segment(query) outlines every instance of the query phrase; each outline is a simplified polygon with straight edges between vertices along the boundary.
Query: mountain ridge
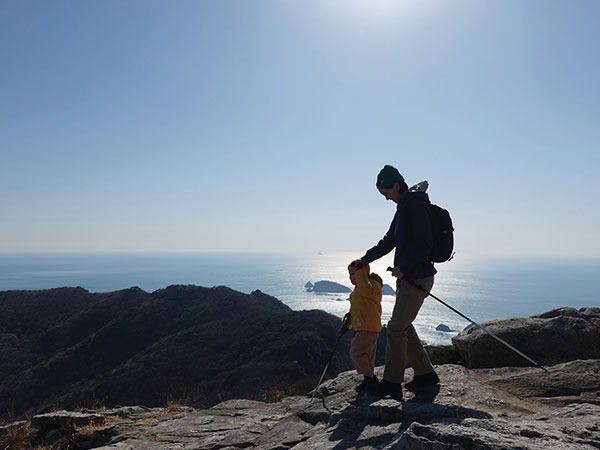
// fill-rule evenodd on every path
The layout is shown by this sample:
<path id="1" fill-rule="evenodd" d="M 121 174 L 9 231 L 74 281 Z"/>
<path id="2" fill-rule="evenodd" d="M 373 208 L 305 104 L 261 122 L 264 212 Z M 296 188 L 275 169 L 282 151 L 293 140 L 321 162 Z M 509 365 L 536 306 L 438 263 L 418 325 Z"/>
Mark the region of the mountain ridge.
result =
<path id="1" fill-rule="evenodd" d="M 277 299 L 260 291 L 244 294 L 224 286 L 210 288 L 190 285 L 173 285 L 149 293 L 136 287 L 105 293 L 91 293 L 81 288 L 59 288 L 41 291 L 0 291 L 0 376 L 4 380 L 0 387 L 0 417 L 14 417 L 48 410 L 54 407 L 66 408 L 128 403 L 158 405 L 174 399 L 199 407 L 208 407 L 224 399 L 237 397 L 259 399 L 280 397 L 288 393 L 313 388 L 336 341 L 341 321 L 336 317 L 321 311 L 294 311 Z M 329 376 L 352 367 L 348 354 L 350 337 L 346 335 L 332 360 Z"/>

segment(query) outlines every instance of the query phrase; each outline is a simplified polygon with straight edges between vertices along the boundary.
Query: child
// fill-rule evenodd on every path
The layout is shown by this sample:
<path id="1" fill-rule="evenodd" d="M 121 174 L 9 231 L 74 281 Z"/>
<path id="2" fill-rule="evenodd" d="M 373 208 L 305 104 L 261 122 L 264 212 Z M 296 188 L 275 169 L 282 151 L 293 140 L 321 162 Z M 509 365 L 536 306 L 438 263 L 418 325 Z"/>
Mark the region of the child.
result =
<path id="1" fill-rule="evenodd" d="M 375 355 L 378 336 L 381 330 L 381 316 L 382 310 L 381 305 L 383 281 L 380 276 L 374 273 L 370 274 L 369 264 L 365 264 L 360 260 L 355 260 L 348 267 L 350 279 L 355 288 L 350 295 L 351 306 L 348 321 L 346 317 L 347 327 L 357 332 L 351 343 L 350 355 L 357 372 L 364 375 L 364 379 L 357 389 L 364 390 L 366 386 L 377 383 L 377 379 L 374 374 Z"/>

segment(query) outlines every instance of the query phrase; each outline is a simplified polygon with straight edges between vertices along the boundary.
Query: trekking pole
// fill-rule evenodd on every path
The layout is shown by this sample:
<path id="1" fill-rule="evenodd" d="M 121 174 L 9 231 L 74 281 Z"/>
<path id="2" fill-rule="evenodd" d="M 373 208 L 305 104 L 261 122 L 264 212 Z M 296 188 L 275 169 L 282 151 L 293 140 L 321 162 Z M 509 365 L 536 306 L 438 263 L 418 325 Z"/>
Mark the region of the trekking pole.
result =
<path id="1" fill-rule="evenodd" d="M 406 278 L 402 278 L 402 280 L 406 280 L 407 282 L 433 298 L 459 315 L 501 343 L 536 366 L 547 372 L 546 368 L 532 359 L 498 336 L 481 325 L 475 322 L 442 300 L 437 297 L 417 283 L 411 280 Z M 386 271 L 393 271 L 393 267 L 388 267 Z"/>
<path id="2" fill-rule="evenodd" d="M 311 403 L 313 399 L 318 389 L 318 388 L 322 381 L 328 368 L 331 361 L 334 355 L 338 345 L 344 333 L 342 328 L 339 334 L 336 342 L 329 358 L 327 362 L 320 378 L 311 397 Z"/>

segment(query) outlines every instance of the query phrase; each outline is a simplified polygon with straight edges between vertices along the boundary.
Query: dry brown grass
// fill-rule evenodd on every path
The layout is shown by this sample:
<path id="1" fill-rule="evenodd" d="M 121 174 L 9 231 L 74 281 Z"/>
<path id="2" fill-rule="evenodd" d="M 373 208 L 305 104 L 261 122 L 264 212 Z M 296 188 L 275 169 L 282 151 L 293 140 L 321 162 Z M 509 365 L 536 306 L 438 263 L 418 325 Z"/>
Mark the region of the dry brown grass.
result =
<path id="1" fill-rule="evenodd" d="M 35 434 L 38 431 L 31 427 L 29 422 L 20 426 L 16 427 L 5 433 L 0 438 L 0 450 L 52 450 L 52 447 L 45 445 L 36 445 L 32 444 Z"/>
<path id="2" fill-rule="evenodd" d="M 154 425 L 165 419 L 168 414 L 177 412 L 181 411 L 179 414 L 175 414 L 170 417 L 166 418 L 166 420 L 173 420 L 183 418 L 189 414 L 197 412 L 194 408 L 189 411 L 182 411 L 181 412 L 182 406 L 179 402 L 169 402 L 165 408 L 151 416 L 137 420 L 135 424 L 142 425 Z"/>
<path id="3" fill-rule="evenodd" d="M 136 421 L 136 424 L 145 426 L 158 424 L 160 421 L 156 415 L 149 417 L 140 419 Z"/>
<path id="4" fill-rule="evenodd" d="M 28 423 L 21 426 L 15 427 L 10 430 L 3 435 L 0 439 L 0 448 L 2 449 L 6 448 L 13 449 L 21 448 L 19 447 L 30 440 L 32 436 L 32 429 Z"/>
<path id="5" fill-rule="evenodd" d="M 96 433 L 98 429 L 101 425 L 100 425 L 92 423 L 80 427 L 76 427 L 74 431 L 74 435 L 84 437 L 92 437 Z"/>
<path id="6" fill-rule="evenodd" d="M 168 412 L 173 412 L 178 411 L 180 410 L 182 406 L 179 402 L 171 401 L 169 403 L 168 401 L 166 408 L 164 409 Z"/>
<path id="7" fill-rule="evenodd" d="M 102 414 L 110 411 L 107 407 L 101 407 L 95 411 L 104 416 L 105 420 L 101 423 L 91 423 L 74 429 L 71 438 L 75 441 L 84 440 L 93 438 L 100 428 L 108 424 L 118 422 L 133 422 L 137 425 L 146 426 L 156 425 L 162 421 L 179 419 L 196 412 L 196 410 L 182 411 L 182 405 L 178 402 L 172 401 L 167 404 L 166 407 L 151 416 L 133 421 L 131 419 L 115 416 L 108 414 Z M 20 426 L 15 427 L 0 437 L 0 450 L 55 450 L 54 446 L 34 444 L 36 437 L 37 430 L 31 427 L 30 421 Z M 58 413 L 63 410 L 53 409 L 52 413 Z"/>
<path id="8" fill-rule="evenodd" d="M 277 402 L 284 398 L 286 395 L 285 391 L 282 389 L 270 389 L 266 391 L 261 395 L 260 400 L 264 402 L 271 403 Z"/>

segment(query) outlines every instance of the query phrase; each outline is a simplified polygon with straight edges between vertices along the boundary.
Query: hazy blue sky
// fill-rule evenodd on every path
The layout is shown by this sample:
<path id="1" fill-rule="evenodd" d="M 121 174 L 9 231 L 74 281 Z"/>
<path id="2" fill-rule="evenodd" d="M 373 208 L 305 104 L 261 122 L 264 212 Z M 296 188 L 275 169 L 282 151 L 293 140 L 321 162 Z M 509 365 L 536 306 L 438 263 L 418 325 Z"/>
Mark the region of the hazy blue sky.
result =
<path id="1" fill-rule="evenodd" d="M 53 251 L 355 250 L 361 251 L 376 243 L 386 230 L 395 208 L 374 189 L 376 174 L 385 163 L 397 166 L 410 184 L 427 178 L 431 200 L 450 209 L 456 226 L 457 253 L 464 255 L 541 255 L 600 256 L 598 195 L 600 191 L 600 2 L 595 0 L 401 1 L 382 0 L 312 1 L 148 1 L 52 1 L 0 0 L 0 252 Z"/>

